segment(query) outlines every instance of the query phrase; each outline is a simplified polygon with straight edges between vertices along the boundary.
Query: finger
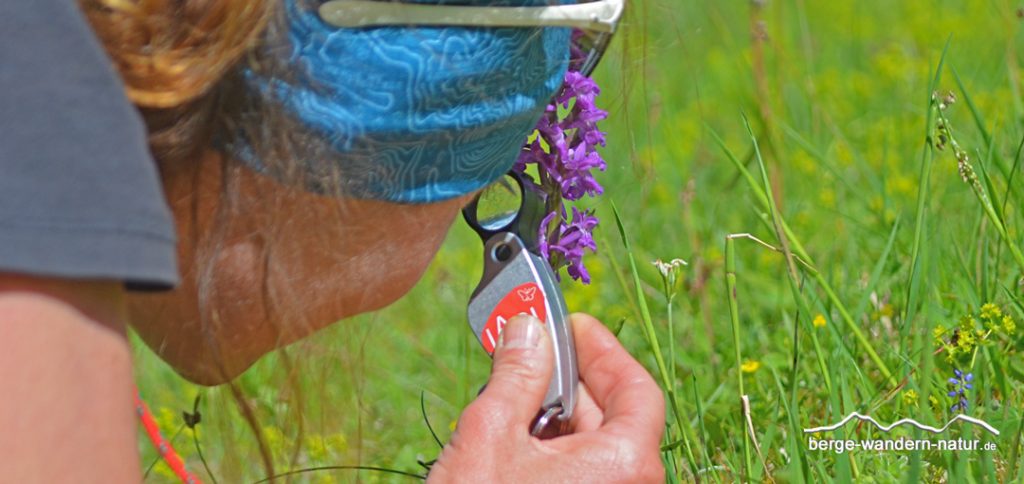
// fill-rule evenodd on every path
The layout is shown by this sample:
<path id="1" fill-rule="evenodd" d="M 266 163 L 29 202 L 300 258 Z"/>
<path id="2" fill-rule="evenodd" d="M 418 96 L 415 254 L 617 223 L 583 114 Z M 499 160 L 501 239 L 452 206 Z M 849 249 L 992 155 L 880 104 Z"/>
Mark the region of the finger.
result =
<path id="1" fill-rule="evenodd" d="M 597 405 L 586 386 L 582 382 L 578 386 L 578 399 L 570 423 L 573 434 L 593 431 L 599 429 L 603 421 L 603 410 Z"/>
<path id="2" fill-rule="evenodd" d="M 530 316 L 521 315 L 511 319 L 501 332 L 495 353 L 491 376 L 485 389 L 462 416 L 471 419 L 486 419 L 489 431 L 504 431 L 515 429 L 526 431 L 542 405 L 549 383 L 553 366 L 553 353 L 546 329 L 540 321 Z"/>
<path id="3" fill-rule="evenodd" d="M 586 384 L 594 401 L 604 412 L 601 430 L 649 444 L 657 445 L 661 438 L 665 420 L 664 399 L 661 391 L 650 375 L 621 345 L 612 333 L 593 317 L 583 314 L 573 314 L 572 320 L 581 380 Z"/>

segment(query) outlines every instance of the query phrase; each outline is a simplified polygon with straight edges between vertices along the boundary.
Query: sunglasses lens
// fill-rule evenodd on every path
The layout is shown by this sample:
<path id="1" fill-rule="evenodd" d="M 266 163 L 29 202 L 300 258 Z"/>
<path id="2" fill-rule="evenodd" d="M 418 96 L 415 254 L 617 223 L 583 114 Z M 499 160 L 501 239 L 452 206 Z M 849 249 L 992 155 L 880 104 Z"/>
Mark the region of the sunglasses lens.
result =
<path id="1" fill-rule="evenodd" d="M 584 75 L 589 77 L 599 62 L 608 46 L 613 35 L 612 33 L 603 32 L 587 31 L 579 29 L 574 29 L 573 36 L 573 46 L 570 57 L 570 65 L 572 69 L 580 72 Z"/>

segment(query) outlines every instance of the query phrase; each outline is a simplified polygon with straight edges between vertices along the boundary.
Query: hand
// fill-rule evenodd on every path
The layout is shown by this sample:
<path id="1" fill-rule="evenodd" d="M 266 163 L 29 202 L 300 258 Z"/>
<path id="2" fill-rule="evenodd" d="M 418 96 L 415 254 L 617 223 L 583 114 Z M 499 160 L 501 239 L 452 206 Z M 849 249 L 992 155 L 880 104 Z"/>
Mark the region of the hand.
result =
<path id="1" fill-rule="evenodd" d="M 547 389 L 553 365 L 553 353 L 548 335 L 539 321 L 526 315 L 513 318 L 504 329 L 494 356 L 492 375 L 485 390 L 462 413 L 455 431 L 428 476 L 429 482 L 664 482 L 664 471 L 659 450 L 665 419 L 662 393 L 649 374 L 629 354 L 600 322 L 587 315 L 572 315 L 572 320 L 581 380 L 579 399 L 570 423 L 573 433 L 548 440 L 541 440 L 529 435 L 529 427 L 539 408 Z"/>

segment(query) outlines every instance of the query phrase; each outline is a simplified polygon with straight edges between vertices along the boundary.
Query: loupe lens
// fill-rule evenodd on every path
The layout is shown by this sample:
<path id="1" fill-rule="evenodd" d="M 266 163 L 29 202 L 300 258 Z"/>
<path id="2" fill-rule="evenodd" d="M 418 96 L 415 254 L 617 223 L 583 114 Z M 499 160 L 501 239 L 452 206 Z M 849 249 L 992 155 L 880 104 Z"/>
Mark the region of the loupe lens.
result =
<path id="1" fill-rule="evenodd" d="M 478 200 L 476 207 L 477 221 L 481 228 L 491 231 L 497 231 L 509 226 L 518 214 L 521 205 L 522 195 L 520 187 L 516 180 L 507 175 L 501 179 L 483 190 Z"/>

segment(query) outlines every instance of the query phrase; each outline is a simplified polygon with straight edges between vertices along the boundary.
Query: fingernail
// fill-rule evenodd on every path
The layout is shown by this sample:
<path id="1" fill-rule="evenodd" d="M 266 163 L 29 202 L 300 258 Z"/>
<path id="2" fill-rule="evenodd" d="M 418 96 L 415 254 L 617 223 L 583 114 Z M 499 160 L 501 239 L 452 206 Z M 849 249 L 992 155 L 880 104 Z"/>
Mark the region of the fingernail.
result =
<path id="1" fill-rule="evenodd" d="M 510 348 L 532 348 L 537 346 L 541 338 L 541 334 L 544 329 L 541 322 L 537 318 L 527 315 L 518 315 L 509 320 L 509 321 L 502 331 L 499 338 L 499 347 Z"/>

